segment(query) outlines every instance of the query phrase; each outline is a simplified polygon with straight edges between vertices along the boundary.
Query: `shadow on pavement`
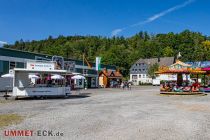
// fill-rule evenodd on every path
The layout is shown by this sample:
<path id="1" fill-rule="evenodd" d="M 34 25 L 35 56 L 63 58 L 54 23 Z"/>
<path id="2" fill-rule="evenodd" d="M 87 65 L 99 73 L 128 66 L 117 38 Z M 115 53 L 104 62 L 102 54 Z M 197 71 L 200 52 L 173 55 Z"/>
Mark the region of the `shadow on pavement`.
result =
<path id="1" fill-rule="evenodd" d="M 12 99 L 19 100 L 55 100 L 62 99 L 60 100 L 73 99 L 88 98 L 91 93 L 82 93 L 78 94 L 72 94 L 68 96 L 63 97 L 65 96 L 42 96 L 36 97 L 38 96 L 34 97 L 20 97 L 16 98 L 12 97 L 8 97 L 8 100 L 14 100 Z M 0 97 L 3 98 L 5 97 Z"/>

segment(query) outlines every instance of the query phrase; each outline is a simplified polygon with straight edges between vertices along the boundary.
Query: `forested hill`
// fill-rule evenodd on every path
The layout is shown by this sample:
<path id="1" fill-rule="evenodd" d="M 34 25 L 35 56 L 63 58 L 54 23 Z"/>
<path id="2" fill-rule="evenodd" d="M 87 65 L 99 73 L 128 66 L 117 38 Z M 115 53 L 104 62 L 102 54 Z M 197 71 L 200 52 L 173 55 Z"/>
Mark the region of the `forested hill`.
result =
<path id="1" fill-rule="evenodd" d="M 140 58 L 145 58 L 171 56 L 176 56 L 178 52 L 181 52 L 182 58 L 180 58 L 184 61 L 210 60 L 210 46 L 209 37 L 205 36 L 200 33 L 187 30 L 184 31 L 176 34 L 172 32 L 165 34 L 159 34 L 153 35 L 146 32 L 140 32 L 133 36 L 128 38 L 120 37 L 115 37 L 109 38 L 98 36 L 66 36 L 68 37 L 61 36 L 54 38 L 51 36 L 44 40 L 34 41 L 25 41 L 21 39 L 20 41 L 16 41 L 15 44 L 3 46 L 9 48 L 27 51 L 46 54 L 63 56 L 67 58 L 82 59 L 83 51 L 90 62 L 91 61 L 94 62 L 96 56 L 102 56 L 102 63 L 107 64 L 115 65 L 119 67 L 122 71 L 124 75 L 127 75 L 130 67 L 134 62 Z"/>

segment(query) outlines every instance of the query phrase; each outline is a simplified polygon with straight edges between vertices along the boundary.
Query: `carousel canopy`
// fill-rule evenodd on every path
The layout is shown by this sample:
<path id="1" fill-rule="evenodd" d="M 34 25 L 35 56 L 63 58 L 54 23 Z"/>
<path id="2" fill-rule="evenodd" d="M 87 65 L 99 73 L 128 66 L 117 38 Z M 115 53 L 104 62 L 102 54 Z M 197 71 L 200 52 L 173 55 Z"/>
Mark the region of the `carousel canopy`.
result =
<path id="1" fill-rule="evenodd" d="M 210 71 L 210 67 L 206 67 L 208 68 L 202 68 L 203 71 Z"/>
<path id="2" fill-rule="evenodd" d="M 185 63 L 179 60 L 176 60 L 176 63 L 173 64 L 168 67 L 174 69 L 187 68 L 192 66 L 190 65 Z"/>
<path id="3" fill-rule="evenodd" d="M 158 71 L 154 73 L 159 74 L 204 74 L 207 72 L 200 68 L 191 68 L 191 65 L 185 64 L 185 63 L 178 60 L 177 59 L 176 63 L 175 63 L 170 66 L 164 66 L 160 67 Z"/>
<path id="4" fill-rule="evenodd" d="M 210 76 L 210 67 L 205 67 L 207 68 L 202 68 L 203 71 L 206 71 L 207 75 Z"/>

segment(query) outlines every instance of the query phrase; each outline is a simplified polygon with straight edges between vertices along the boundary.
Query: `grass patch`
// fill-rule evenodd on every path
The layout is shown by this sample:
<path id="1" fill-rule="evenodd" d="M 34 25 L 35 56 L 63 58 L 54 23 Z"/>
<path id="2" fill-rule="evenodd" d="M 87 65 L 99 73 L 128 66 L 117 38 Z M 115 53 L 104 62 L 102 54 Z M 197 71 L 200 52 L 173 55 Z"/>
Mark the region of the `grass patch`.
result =
<path id="1" fill-rule="evenodd" d="M 10 100 L 4 100 L 6 99 L 2 100 L 0 98 L 0 104 L 4 104 L 9 103 L 12 101 Z"/>
<path id="2" fill-rule="evenodd" d="M 16 124 L 20 123 L 23 119 L 23 117 L 17 114 L 0 114 L 0 128 L 8 126 L 12 124 Z"/>

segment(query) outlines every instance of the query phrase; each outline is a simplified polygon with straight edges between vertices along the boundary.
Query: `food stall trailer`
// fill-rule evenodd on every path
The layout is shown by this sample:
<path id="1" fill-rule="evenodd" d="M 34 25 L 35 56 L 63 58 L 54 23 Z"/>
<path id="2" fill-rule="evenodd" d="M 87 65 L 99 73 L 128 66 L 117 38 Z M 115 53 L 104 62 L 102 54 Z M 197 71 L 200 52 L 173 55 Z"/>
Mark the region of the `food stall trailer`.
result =
<path id="1" fill-rule="evenodd" d="M 13 87 L 13 91 L 12 95 L 16 98 L 21 97 L 38 97 L 57 96 L 67 96 L 72 93 L 71 92 L 70 84 L 65 77 L 66 73 L 67 75 L 67 70 L 59 70 L 55 69 L 54 64 L 53 62 L 27 62 L 27 68 L 15 68 L 14 70 Z M 41 77 L 35 81 L 32 81 L 29 77 L 30 74 L 38 75 Z M 57 77 L 60 77 L 60 79 L 51 79 L 52 75 L 53 76 L 55 77 L 55 75 L 59 75 Z"/>

